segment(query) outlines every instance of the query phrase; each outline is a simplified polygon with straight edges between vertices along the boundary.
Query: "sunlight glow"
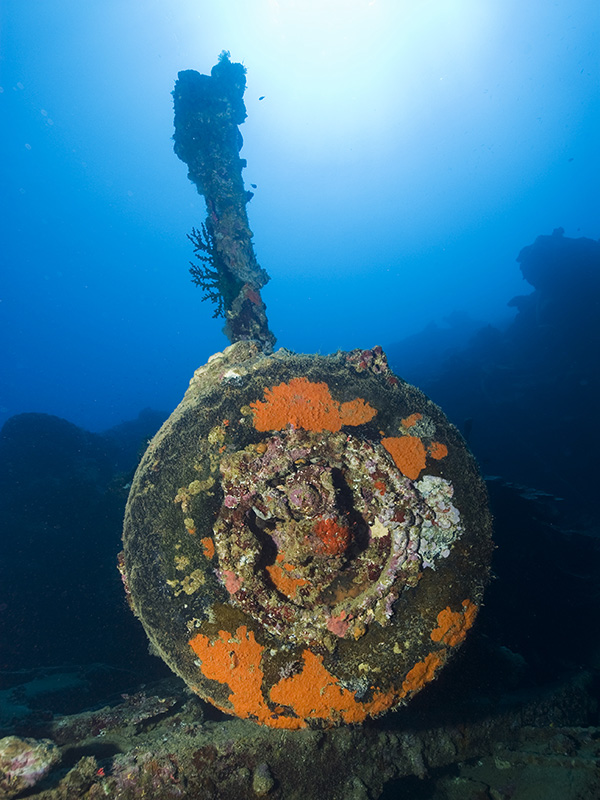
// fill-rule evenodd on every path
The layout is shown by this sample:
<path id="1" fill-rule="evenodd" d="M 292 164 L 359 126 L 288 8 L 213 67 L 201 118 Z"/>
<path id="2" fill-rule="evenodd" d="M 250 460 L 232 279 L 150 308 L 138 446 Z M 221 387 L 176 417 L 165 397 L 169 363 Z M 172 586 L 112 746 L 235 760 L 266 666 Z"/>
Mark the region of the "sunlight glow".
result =
<path id="1" fill-rule="evenodd" d="M 289 137 L 296 139 L 301 150 L 317 158 L 319 152 L 331 152 L 343 127 L 346 140 L 358 144 L 376 129 L 378 137 L 399 114 L 411 131 L 428 112 L 427 97 L 452 92 L 453 84 L 465 71 L 475 74 L 493 15 L 487 5 L 466 0 L 284 0 L 231 0 L 220 5 L 210 21 L 213 37 L 218 34 L 234 60 L 241 60 L 249 68 L 247 102 L 251 103 L 253 90 L 257 86 L 256 97 L 266 95 L 265 106 L 271 109 L 272 121 Z M 207 20 L 198 14 L 198 22 L 205 26 Z"/>

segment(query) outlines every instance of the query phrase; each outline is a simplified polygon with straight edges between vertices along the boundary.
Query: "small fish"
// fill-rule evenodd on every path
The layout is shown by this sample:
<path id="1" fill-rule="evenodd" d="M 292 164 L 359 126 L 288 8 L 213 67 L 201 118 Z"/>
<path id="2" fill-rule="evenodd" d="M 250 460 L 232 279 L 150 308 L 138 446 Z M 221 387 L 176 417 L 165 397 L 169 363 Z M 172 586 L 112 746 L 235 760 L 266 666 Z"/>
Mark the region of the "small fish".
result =
<path id="1" fill-rule="evenodd" d="M 263 96 L 265 95 L 261 96 L 257 99 L 259 99 L 259 101 L 263 100 L 265 96 Z"/>
<path id="2" fill-rule="evenodd" d="M 250 184 L 252 188 L 256 189 L 257 187 L 257 185 L 253 183 L 251 184 Z"/>

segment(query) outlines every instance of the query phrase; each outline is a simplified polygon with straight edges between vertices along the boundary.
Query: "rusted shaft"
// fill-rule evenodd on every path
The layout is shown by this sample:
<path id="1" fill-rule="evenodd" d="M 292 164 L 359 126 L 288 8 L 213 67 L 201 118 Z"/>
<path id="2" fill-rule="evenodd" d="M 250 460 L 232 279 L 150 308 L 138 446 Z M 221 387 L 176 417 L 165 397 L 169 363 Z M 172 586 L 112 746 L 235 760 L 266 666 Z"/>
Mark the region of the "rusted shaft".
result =
<path id="1" fill-rule="evenodd" d="M 201 231 L 194 230 L 191 236 L 200 265 L 191 264 L 193 280 L 204 289 L 205 297 L 217 304 L 216 316 L 223 315 L 226 320 L 224 332 L 232 343 L 242 340 L 259 341 L 266 352 L 272 350 L 276 338 L 269 329 L 260 289 L 270 280 L 267 272 L 257 263 L 245 207 L 253 193 L 245 190 L 241 173 L 247 162 L 238 155 L 243 142 L 238 126 L 247 118 L 243 98 L 246 82 L 244 65 L 231 62 L 227 53 L 223 53 L 209 76 L 190 70 L 180 72 L 173 92 L 175 117 L 174 151 L 188 166 L 188 176 L 205 199 L 208 213 Z"/>

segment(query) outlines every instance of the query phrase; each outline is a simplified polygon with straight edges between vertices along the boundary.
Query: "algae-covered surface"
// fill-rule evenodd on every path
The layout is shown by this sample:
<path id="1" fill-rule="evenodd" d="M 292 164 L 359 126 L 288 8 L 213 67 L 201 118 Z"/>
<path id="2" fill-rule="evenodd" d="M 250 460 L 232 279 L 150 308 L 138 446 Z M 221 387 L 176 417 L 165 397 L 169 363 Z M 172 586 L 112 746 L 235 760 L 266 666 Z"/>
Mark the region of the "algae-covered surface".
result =
<path id="1" fill-rule="evenodd" d="M 195 692 L 226 712 L 278 729 L 360 722 L 405 702 L 436 676 L 474 622 L 487 580 L 491 550 L 491 523 L 484 484 L 460 434 L 426 396 L 391 373 L 381 348 L 326 356 L 299 355 L 283 350 L 265 356 L 253 342 L 238 342 L 197 370 L 181 403 L 153 439 L 135 475 L 125 516 L 123 573 L 132 604 L 156 650 Z"/>

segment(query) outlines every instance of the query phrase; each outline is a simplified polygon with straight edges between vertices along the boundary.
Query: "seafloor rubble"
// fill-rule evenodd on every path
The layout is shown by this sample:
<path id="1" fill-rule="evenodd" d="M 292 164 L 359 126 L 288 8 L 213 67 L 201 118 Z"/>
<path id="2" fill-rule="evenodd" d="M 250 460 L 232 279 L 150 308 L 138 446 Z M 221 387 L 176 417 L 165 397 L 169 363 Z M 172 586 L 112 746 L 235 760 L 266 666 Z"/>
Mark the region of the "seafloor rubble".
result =
<path id="1" fill-rule="evenodd" d="M 37 739 L 10 737 L 0 740 L 0 797 L 28 796 L 43 800 L 115 798 L 214 798 L 220 800 L 324 798 L 332 800 L 364 800 L 385 797 L 432 797 L 418 792 L 435 787 L 439 798 L 506 800 L 533 797 L 591 800 L 600 788 L 600 727 L 584 727 L 595 707 L 590 694 L 590 674 L 584 674 L 546 690 L 509 695 L 476 713 L 474 707 L 446 722 L 424 707 L 421 722 L 418 714 L 407 715 L 404 725 L 396 714 L 387 723 L 322 731 L 311 730 L 293 731 L 267 729 L 245 719 L 209 720 L 203 716 L 201 702 L 174 679 L 123 700 L 120 704 L 66 717 L 37 727 Z M 522 793 L 535 775 L 539 794 Z M 550 776 L 558 794 L 539 781 Z M 478 702 L 491 704 L 491 698 L 479 697 Z"/>

